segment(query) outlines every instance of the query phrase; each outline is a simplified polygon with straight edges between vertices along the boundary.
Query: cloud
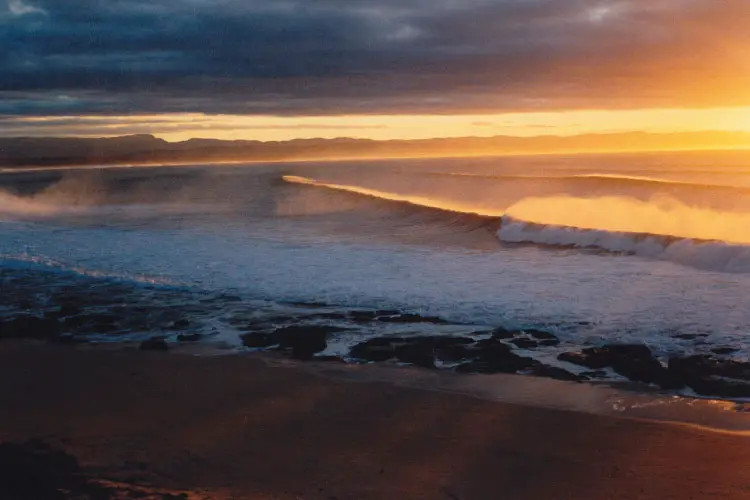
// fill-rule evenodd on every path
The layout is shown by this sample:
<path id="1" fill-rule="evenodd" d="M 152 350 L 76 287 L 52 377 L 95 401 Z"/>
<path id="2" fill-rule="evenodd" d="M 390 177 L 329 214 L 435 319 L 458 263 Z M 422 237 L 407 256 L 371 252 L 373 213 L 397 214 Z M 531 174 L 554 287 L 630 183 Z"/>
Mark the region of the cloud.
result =
<path id="1" fill-rule="evenodd" d="M 15 116 L 187 112 L 294 115 L 326 115 L 368 113 L 431 113 L 490 112 L 587 108 L 690 107 L 750 104 L 750 60 L 746 56 L 750 41 L 750 2 L 744 0 L 361 0 L 87 0 L 9 0 L 6 14 L 0 13 L 0 114 Z"/>

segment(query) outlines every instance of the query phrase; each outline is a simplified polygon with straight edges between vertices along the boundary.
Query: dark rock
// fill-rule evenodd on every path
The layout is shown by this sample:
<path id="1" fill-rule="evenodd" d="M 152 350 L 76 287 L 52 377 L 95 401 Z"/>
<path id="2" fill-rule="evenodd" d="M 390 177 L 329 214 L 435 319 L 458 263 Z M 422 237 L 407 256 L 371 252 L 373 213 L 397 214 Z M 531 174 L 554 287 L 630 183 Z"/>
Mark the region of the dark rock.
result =
<path id="1" fill-rule="evenodd" d="M 538 340 L 545 340 L 549 341 L 552 340 L 559 341 L 557 337 L 549 332 L 533 329 L 524 329 L 523 332 Z"/>
<path id="2" fill-rule="evenodd" d="M 351 320 L 357 322 L 369 322 L 374 320 L 377 316 L 374 311 L 351 311 L 348 315 Z"/>
<path id="3" fill-rule="evenodd" d="M 649 348 L 643 345 L 621 345 L 614 344 L 593 348 L 588 348 L 578 353 L 561 353 L 557 359 L 594 369 L 601 369 L 609 366 L 616 372 L 632 381 L 657 384 L 665 388 L 678 388 L 683 386 L 658 360 L 654 358 Z"/>
<path id="4" fill-rule="evenodd" d="M 434 342 L 435 348 L 439 350 L 450 347 L 460 345 L 464 346 L 473 344 L 477 341 L 468 337 L 446 336 L 439 335 L 441 336 L 427 337 L 416 337 L 416 339 L 428 339 Z"/>
<path id="5" fill-rule="evenodd" d="M 315 308 L 321 308 L 330 307 L 329 305 L 321 302 L 301 302 L 298 301 L 294 302 L 290 302 L 289 304 L 296 307 Z"/>
<path id="6" fill-rule="evenodd" d="M 586 377 L 590 379 L 600 379 L 607 378 L 608 375 L 606 371 L 600 370 L 595 370 L 593 371 L 587 371 L 581 372 L 581 376 Z"/>
<path id="7" fill-rule="evenodd" d="M 492 338 L 497 339 L 511 339 L 515 337 L 519 332 L 513 332 L 506 329 L 502 327 L 499 327 L 492 331 Z"/>
<path id="8" fill-rule="evenodd" d="M 385 316 L 392 316 L 399 315 L 401 311 L 393 310 L 384 310 L 381 309 L 374 311 L 374 313 L 376 317 Z"/>
<path id="9" fill-rule="evenodd" d="M 50 320 L 59 321 L 59 312 L 57 311 L 45 311 L 43 315 L 43 319 Z"/>
<path id="10" fill-rule="evenodd" d="M 608 362 L 597 357 L 591 357 L 584 352 L 565 352 L 558 355 L 558 360 L 594 369 L 598 369 L 605 368 L 609 366 Z"/>
<path id="11" fill-rule="evenodd" d="M 190 327 L 190 321 L 186 319 L 180 319 L 175 321 L 170 325 L 169 329 L 176 330 L 184 330 Z"/>
<path id="12" fill-rule="evenodd" d="M 379 316 L 375 319 L 380 322 L 401 323 L 421 323 L 444 324 L 448 324 L 448 322 L 438 317 L 423 316 L 415 314 L 403 313 L 405 314 L 400 314 L 384 316 Z"/>
<path id="13" fill-rule="evenodd" d="M 495 339 L 488 339 L 477 342 L 473 347 L 474 355 L 473 360 L 458 366 L 455 370 L 462 373 L 515 373 L 521 370 L 529 369 L 539 364 L 535 360 L 517 355 L 511 351 L 510 347 Z"/>
<path id="14" fill-rule="evenodd" d="M 718 355 L 729 355 L 739 351 L 739 349 L 731 347 L 719 347 L 711 349 L 711 352 Z"/>
<path id="15" fill-rule="evenodd" d="M 315 313 L 317 314 L 307 315 L 304 316 L 300 319 L 309 320 L 317 319 L 330 320 L 348 320 L 348 315 L 341 313 Z"/>
<path id="16" fill-rule="evenodd" d="M 435 356 L 442 361 L 449 362 L 455 362 L 471 358 L 475 355 L 475 351 L 471 346 L 476 342 L 472 339 L 467 337 L 437 337 L 435 344 Z"/>
<path id="17" fill-rule="evenodd" d="M 396 345 L 404 345 L 405 339 L 398 337 L 379 337 L 368 340 L 353 347 L 349 352 L 350 357 L 366 361 L 377 362 L 381 362 L 393 359 L 396 355 Z"/>
<path id="18" fill-rule="evenodd" d="M 561 368 L 544 365 L 539 365 L 532 368 L 528 371 L 528 374 L 539 377 L 551 378 L 557 380 L 581 382 L 588 379 L 586 378 L 588 377 L 576 375 L 568 371 Z"/>
<path id="19" fill-rule="evenodd" d="M 510 342 L 519 348 L 526 349 L 531 349 L 539 347 L 539 343 L 534 340 L 522 337 L 521 337 L 510 340 Z"/>
<path id="20" fill-rule="evenodd" d="M 697 355 L 684 358 L 673 358 L 669 360 L 668 368 L 671 374 L 699 394 L 707 396 L 727 397 L 731 398 L 750 397 L 750 363 L 745 363 L 717 358 L 709 355 Z"/>
<path id="21" fill-rule="evenodd" d="M 539 346 L 550 347 L 558 346 L 560 343 L 560 341 L 556 339 L 554 340 L 545 340 L 539 341 Z"/>
<path id="22" fill-rule="evenodd" d="M 104 334 L 116 332 L 122 329 L 118 324 L 122 319 L 120 316 L 106 313 L 92 313 L 68 317 L 63 320 L 64 327 L 71 329 L 83 329 L 86 331 L 100 334 Z"/>
<path id="23" fill-rule="evenodd" d="M 58 313 L 60 317 L 65 317 L 74 316 L 82 313 L 82 311 L 79 307 L 74 304 L 69 303 L 65 303 L 61 305 Z"/>
<path id="24" fill-rule="evenodd" d="M 314 356 L 313 360 L 315 361 L 326 362 L 332 362 L 345 363 L 344 359 L 338 356 L 332 355 L 316 355 L 318 356 Z"/>
<path id="25" fill-rule="evenodd" d="M 345 329 L 329 326 L 299 325 L 293 325 L 276 329 L 272 332 L 252 332 L 241 335 L 244 346 L 254 348 L 268 348 L 276 346 L 279 350 L 289 351 L 294 358 L 302 360 L 311 360 L 314 354 L 323 350 L 327 347 L 327 338 L 330 333 L 341 331 L 345 331 Z"/>
<path id="26" fill-rule="evenodd" d="M 621 345 L 615 344 L 613 345 L 606 345 L 601 347 L 587 348 L 578 353 L 564 353 L 559 356 L 561 360 L 573 362 L 580 365 L 596 369 L 611 367 L 623 360 L 636 359 L 653 359 L 651 352 L 645 345 Z"/>
<path id="27" fill-rule="evenodd" d="M 485 336 L 489 335 L 491 336 L 494 331 L 495 330 L 489 330 L 486 329 L 482 330 L 474 330 L 470 332 L 467 332 L 466 335 L 481 336 Z"/>
<path id="28" fill-rule="evenodd" d="M 277 345 L 278 341 L 272 334 L 260 332 L 251 332 L 241 335 L 241 338 L 244 346 L 252 348 L 265 348 Z"/>
<path id="29" fill-rule="evenodd" d="M 740 362 L 729 359 L 722 359 L 707 355 L 697 355 L 685 358 L 672 358 L 669 362 L 669 369 L 683 376 L 715 376 L 731 378 L 750 381 L 750 363 Z"/>
<path id="30" fill-rule="evenodd" d="M 400 314 L 399 311 L 391 310 L 355 310 L 348 313 L 349 318 L 354 321 L 359 322 L 366 322 L 375 321 L 377 318 L 385 316 L 395 316 Z"/>
<path id="31" fill-rule="evenodd" d="M 177 341 L 180 342 L 196 342 L 201 340 L 203 336 L 201 334 L 197 333 L 194 333 L 190 334 L 179 334 L 177 337 Z"/>
<path id="32" fill-rule="evenodd" d="M 45 317 L 52 319 L 59 319 L 78 315 L 82 313 L 82 310 L 77 305 L 69 303 L 64 303 L 56 310 L 50 311 L 45 313 Z"/>
<path id="33" fill-rule="evenodd" d="M 86 315 L 79 315 L 67 317 L 63 319 L 63 324 L 65 328 L 72 329 L 77 329 L 81 327 L 86 324 L 87 320 Z"/>
<path id="34" fill-rule="evenodd" d="M 689 386 L 697 393 L 705 396 L 709 396 L 725 398 L 750 398 L 750 382 L 712 378 L 713 379 L 692 380 Z"/>
<path id="35" fill-rule="evenodd" d="M 296 325 L 282 328 L 275 330 L 271 335 L 276 339 L 280 349 L 291 351 L 292 358 L 301 360 L 308 360 L 312 359 L 315 353 L 325 350 L 327 346 L 327 338 L 330 333 L 344 330 L 339 328 L 326 326 L 312 326 Z"/>
<path id="36" fill-rule="evenodd" d="M 409 342 L 403 345 L 397 345 L 395 348 L 395 354 L 397 359 L 402 362 L 411 364 L 419 367 L 432 369 L 435 368 L 435 348 L 434 343 L 427 341 L 417 341 L 415 342 Z"/>
<path id="37" fill-rule="evenodd" d="M 708 334 L 676 334 L 678 335 L 673 335 L 672 338 L 674 338 L 684 340 L 694 340 L 700 338 L 708 337 Z"/>
<path id="38" fill-rule="evenodd" d="M 167 351 L 169 349 L 168 345 L 164 339 L 153 338 L 140 343 L 140 350 L 163 351 Z"/>
<path id="39" fill-rule="evenodd" d="M 382 337 L 371 339 L 353 347 L 350 352 L 351 357 L 367 361 L 380 362 L 395 359 L 407 363 L 426 368 L 434 368 L 436 357 L 445 361 L 457 361 L 466 358 L 472 354 L 468 346 L 475 342 L 471 339 L 464 337 L 434 336 L 423 336 L 406 338 L 398 337 Z"/>
<path id="40" fill-rule="evenodd" d="M 473 359 L 476 353 L 476 351 L 465 345 L 458 344 L 453 346 L 447 346 L 435 351 L 436 356 L 440 361 L 450 363 Z"/>
<path id="41" fill-rule="evenodd" d="M 219 294 L 202 299 L 199 302 L 203 304 L 211 304 L 219 302 L 240 302 L 243 300 L 241 297 L 232 295 L 223 294 Z"/>
<path id="42" fill-rule="evenodd" d="M 245 330 L 251 331 L 266 330 L 278 327 L 281 325 L 287 326 L 294 322 L 294 318 L 287 316 L 275 316 L 271 317 L 255 318 L 249 321 L 246 319 L 236 319 L 230 320 L 230 323 Z"/>
<path id="43" fill-rule="evenodd" d="M 120 325 L 119 325 L 121 329 L 118 331 L 148 331 L 157 328 L 153 321 L 149 318 L 145 317 L 132 317 L 127 319 Z M 113 330 L 109 333 L 113 333 L 119 330 Z"/>
<path id="44" fill-rule="evenodd" d="M 18 307 L 23 310 L 27 310 L 25 311 L 31 310 L 35 308 L 35 304 L 31 301 L 29 300 L 23 299 L 18 303 Z"/>

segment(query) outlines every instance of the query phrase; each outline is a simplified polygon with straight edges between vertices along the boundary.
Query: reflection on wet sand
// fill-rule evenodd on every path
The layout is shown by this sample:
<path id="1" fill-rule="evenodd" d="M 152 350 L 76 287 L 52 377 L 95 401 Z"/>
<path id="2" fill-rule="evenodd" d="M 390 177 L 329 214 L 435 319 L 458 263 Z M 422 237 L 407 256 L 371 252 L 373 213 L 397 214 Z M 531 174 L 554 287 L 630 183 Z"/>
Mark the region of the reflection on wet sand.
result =
<path id="1" fill-rule="evenodd" d="M 0 440 L 17 442 L 40 437 L 76 456 L 84 467 L 92 467 L 114 480 L 138 477 L 152 485 L 178 490 L 205 490 L 207 498 L 347 499 L 351 498 L 508 499 L 571 498 L 580 499 L 747 498 L 750 486 L 745 472 L 750 469 L 750 442 L 747 437 L 651 422 L 495 402 L 462 395 L 395 386 L 387 383 L 316 376 L 308 369 L 281 368 L 247 356 L 195 357 L 124 351 L 75 350 L 7 343 L 0 345 L 0 396 L 6 409 L 0 415 Z"/>

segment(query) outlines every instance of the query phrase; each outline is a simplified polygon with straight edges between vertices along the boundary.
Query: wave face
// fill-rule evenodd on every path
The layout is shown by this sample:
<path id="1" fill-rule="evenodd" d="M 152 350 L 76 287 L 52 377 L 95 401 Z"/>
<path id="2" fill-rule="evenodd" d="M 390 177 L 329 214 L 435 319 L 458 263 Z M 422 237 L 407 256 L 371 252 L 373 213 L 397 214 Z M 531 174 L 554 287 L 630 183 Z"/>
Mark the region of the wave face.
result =
<path id="1" fill-rule="evenodd" d="M 377 199 L 395 202 L 404 203 L 418 207 L 429 208 L 450 212 L 492 217 L 499 217 L 503 215 L 501 211 L 496 211 L 475 207 L 468 203 L 454 202 L 430 198 L 425 196 L 401 194 L 383 191 L 359 186 L 330 183 L 305 177 L 288 175 L 281 178 L 289 183 L 306 185 L 331 189 L 365 196 Z"/>
<path id="2" fill-rule="evenodd" d="M 487 225 L 497 225 L 496 235 L 502 243 L 529 244 L 568 249 L 588 249 L 668 261 L 704 270 L 731 273 L 750 273 L 750 218 L 745 213 L 725 213 L 685 206 L 674 202 L 647 203 L 621 198 L 584 199 L 568 197 L 530 198 L 509 207 L 504 214 L 493 208 L 488 209 L 420 196 L 409 196 L 351 185 L 338 184 L 297 176 L 286 176 L 282 179 L 287 182 L 359 195 L 385 202 L 408 205 L 452 214 L 461 213 L 484 217 Z M 580 221 L 582 225 L 536 222 L 545 219 L 556 221 Z M 597 228 L 597 224 L 608 225 L 615 229 Z M 618 226 L 634 230 L 618 230 Z"/>

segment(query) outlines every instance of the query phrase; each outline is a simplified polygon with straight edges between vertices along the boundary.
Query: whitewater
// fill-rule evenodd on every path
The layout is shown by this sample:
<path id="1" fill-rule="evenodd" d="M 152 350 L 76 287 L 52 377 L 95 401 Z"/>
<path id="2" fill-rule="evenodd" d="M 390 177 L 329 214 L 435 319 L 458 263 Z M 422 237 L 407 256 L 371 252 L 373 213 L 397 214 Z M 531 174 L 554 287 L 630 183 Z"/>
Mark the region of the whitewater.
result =
<path id="1" fill-rule="evenodd" d="M 556 359 L 559 353 L 612 342 L 646 344 L 660 359 L 721 351 L 726 359 L 750 361 L 750 309 L 745 306 L 750 290 L 750 155 L 696 154 L 602 155 L 330 162 L 258 165 L 213 165 L 8 172 L 0 174 L 0 269 L 4 283 L 20 273 L 42 273 L 44 282 L 73 284 L 74 277 L 130 283 L 149 294 L 152 286 L 203 294 L 229 294 L 245 301 L 194 312 L 211 337 L 239 350 L 243 347 L 233 317 L 290 315 L 290 304 L 324 304 L 329 317 L 354 308 L 387 309 L 441 318 L 446 324 L 344 325 L 347 330 L 334 336 L 324 354 L 345 356 L 351 347 L 364 339 L 385 335 L 474 335 L 497 327 L 542 329 L 555 334 L 561 343 L 520 353 L 573 372 L 577 368 Z M 0 304 L 0 314 L 13 314 L 9 308 Z M 132 332 L 133 338 L 144 338 L 147 332 Z"/>

